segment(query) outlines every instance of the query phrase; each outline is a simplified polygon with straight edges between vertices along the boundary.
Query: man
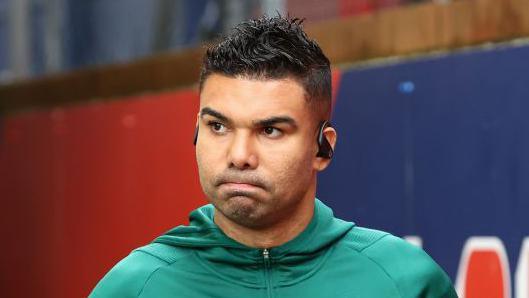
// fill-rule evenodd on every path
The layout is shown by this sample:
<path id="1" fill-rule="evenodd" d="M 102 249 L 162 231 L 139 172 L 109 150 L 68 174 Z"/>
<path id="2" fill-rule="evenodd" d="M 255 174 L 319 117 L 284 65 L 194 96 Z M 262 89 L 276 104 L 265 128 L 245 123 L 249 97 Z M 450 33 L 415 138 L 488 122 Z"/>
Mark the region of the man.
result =
<path id="1" fill-rule="evenodd" d="M 197 116 L 196 155 L 201 184 L 210 204 L 193 211 L 190 216 L 190 226 L 178 226 L 148 245 L 137 249 L 119 263 L 103 278 L 92 292 L 92 297 L 457 297 L 448 277 L 426 253 L 398 238 L 383 232 L 362 228 L 333 217 L 333 212 L 315 197 L 317 172 L 324 170 L 330 163 L 337 136 L 336 131 L 328 123 L 331 107 L 331 86 L 329 62 L 317 44 L 306 36 L 297 19 L 263 18 L 239 24 L 230 35 L 206 51 L 200 81 L 200 110 Z"/>

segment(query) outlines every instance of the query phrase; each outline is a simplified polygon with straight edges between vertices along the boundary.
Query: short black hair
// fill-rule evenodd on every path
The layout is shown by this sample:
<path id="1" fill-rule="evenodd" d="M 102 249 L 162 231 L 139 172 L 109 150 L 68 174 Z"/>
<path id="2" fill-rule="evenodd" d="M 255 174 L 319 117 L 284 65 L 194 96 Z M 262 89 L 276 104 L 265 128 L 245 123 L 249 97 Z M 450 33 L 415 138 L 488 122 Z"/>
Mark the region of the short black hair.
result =
<path id="1" fill-rule="evenodd" d="M 204 56 L 200 77 L 200 91 L 209 75 L 215 73 L 231 77 L 243 77 L 255 79 L 280 79 L 288 77 L 292 77 L 300 82 L 305 89 L 307 100 L 317 108 L 324 118 L 329 118 L 332 99 L 330 62 L 316 42 L 307 36 L 302 27 L 302 19 L 278 16 L 271 17 L 265 16 L 256 19 L 243 22 L 238 25 L 226 36 L 216 43 L 208 47 Z"/>

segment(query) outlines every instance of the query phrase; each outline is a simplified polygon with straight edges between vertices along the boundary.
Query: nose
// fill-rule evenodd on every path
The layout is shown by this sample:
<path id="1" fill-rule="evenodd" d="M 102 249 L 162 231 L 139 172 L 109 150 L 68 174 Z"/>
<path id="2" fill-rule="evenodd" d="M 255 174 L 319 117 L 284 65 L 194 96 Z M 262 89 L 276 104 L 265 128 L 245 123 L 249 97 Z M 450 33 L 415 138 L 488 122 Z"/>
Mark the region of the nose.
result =
<path id="1" fill-rule="evenodd" d="M 258 159 L 255 150 L 252 138 L 250 133 L 246 132 L 239 132 L 234 135 L 229 152 L 229 167 L 233 168 L 242 169 L 253 169 L 257 168 L 258 163 Z"/>

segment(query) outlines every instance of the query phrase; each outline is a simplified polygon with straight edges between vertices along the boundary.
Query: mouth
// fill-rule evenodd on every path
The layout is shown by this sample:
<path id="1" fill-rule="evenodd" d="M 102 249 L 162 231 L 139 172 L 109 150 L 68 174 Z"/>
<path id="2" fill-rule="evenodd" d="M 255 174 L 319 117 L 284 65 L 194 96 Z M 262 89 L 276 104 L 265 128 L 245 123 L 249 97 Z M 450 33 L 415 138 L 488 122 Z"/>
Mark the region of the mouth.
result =
<path id="1" fill-rule="evenodd" d="M 231 190 L 242 191 L 254 191 L 258 189 L 261 189 L 261 187 L 257 185 L 245 182 L 237 182 L 228 181 L 221 183 L 219 186 L 227 188 Z"/>
<path id="2" fill-rule="evenodd" d="M 229 173 L 229 172 L 219 176 L 214 180 L 214 184 L 218 187 L 240 188 L 255 189 L 257 188 L 262 189 L 267 189 L 266 184 L 258 175 L 253 173 L 245 175 L 234 173 Z"/>

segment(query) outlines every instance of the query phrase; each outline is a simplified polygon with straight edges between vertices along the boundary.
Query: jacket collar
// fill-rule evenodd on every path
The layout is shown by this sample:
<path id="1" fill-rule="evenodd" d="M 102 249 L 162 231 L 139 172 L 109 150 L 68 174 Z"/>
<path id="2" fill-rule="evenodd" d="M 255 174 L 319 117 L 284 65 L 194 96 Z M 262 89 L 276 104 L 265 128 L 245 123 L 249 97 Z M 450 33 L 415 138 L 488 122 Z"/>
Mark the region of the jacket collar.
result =
<path id="1" fill-rule="evenodd" d="M 214 207 L 210 204 L 194 210 L 190 215 L 190 224 L 186 226 L 179 226 L 156 238 L 154 242 L 180 247 L 194 248 L 199 261 L 217 273 L 223 278 L 228 278 L 232 282 L 242 283 L 248 286 L 255 286 L 260 284 L 259 278 L 254 278 L 249 273 L 263 266 L 263 250 L 249 247 L 239 243 L 225 235 L 219 227 L 213 222 Z M 331 209 L 316 198 L 313 218 L 303 232 L 283 245 L 269 249 L 269 254 L 272 267 L 276 269 L 277 281 L 281 284 L 290 284 L 306 277 L 319 268 L 332 250 L 332 244 L 339 240 L 350 230 L 354 227 L 354 223 L 343 221 L 334 217 Z"/>

